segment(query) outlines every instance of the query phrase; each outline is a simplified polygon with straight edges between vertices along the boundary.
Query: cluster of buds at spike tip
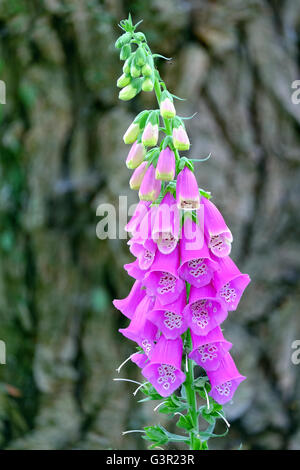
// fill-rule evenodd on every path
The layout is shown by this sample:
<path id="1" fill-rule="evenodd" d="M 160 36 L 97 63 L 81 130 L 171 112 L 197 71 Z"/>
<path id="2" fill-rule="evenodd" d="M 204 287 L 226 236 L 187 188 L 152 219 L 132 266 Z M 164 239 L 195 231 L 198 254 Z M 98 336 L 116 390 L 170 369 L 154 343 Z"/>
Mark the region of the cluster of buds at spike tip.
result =
<path id="1" fill-rule="evenodd" d="M 117 49 L 120 49 L 120 59 L 124 61 L 123 73 L 119 78 L 117 82 L 117 86 L 122 89 L 119 94 L 119 98 L 124 101 L 132 100 L 141 90 L 148 92 L 153 91 L 154 85 L 154 63 L 152 55 L 146 47 L 146 39 L 143 33 L 137 33 L 132 30 L 131 32 L 127 32 L 124 34 L 117 40 L 115 45 Z M 137 45 L 136 50 L 132 50 L 132 45 Z"/>

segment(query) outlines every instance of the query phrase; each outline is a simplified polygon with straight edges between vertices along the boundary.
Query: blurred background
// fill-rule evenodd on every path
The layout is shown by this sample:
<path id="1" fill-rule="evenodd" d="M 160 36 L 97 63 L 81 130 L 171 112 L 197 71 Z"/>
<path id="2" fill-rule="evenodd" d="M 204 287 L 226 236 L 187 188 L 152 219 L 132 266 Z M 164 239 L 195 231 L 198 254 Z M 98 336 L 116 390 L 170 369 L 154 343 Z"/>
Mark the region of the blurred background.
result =
<path id="1" fill-rule="evenodd" d="M 196 166 L 199 186 L 213 193 L 213 201 L 222 210 L 234 236 L 232 257 L 243 272 L 249 273 L 252 280 L 237 311 L 231 313 L 224 325 L 224 334 L 234 345 L 232 352 L 241 372 L 248 377 L 235 396 L 234 403 L 226 406 L 226 415 L 232 426 L 228 437 L 213 440 L 210 447 L 225 449 L 287 449 L 300 449 L 300 366 L 291 362 L 293 340 L 300 340 L 299 302 L 300 298 L 300 167 L 300 104 L 292 104 L 292 82 L 300 77 L 300 3 L 290 0 L 232 0 L 226 1 L 148 0 L 0 0 L 0 79 L 6 82 L 6 105 L 0 105 L 0 338 L 6 342 L 6 365 L 0 365 L 0 447 L 6 449 L 139 449 L 147 446 L 138 433 L 122 437 L 121 432 L 160 422 L 172 429 L 173 424 L 152 411 L 156 403 L 142 406 L 132 394 L 135 384 L 113 382 L 116 367 L 136 349 L 117 332 L 128 323 L 111 305 L 112 298 L 125 298 L 133 282 L 122 269 L 123 264 L 132 260 L 125 240 L 99 240 L 96 235 L 98 204 L 109 202 L 118 205 L 118 195 L 128 196 L 130 204 L 137 201 L 137 195 L 128 189 L 129 170 L 124 166 L 128 150 L 121 137 L 135 116 L 142 108 L 155 106 L 153 93 L 144 93 L 130 103 L 119 102 L 116 83 L 122 68 L 114 43 L 120 33 L 117 23 L 131 12 L 134 21 L 144 20 L 139 29 L 146 33 L 152 51 L 174 59 L 157 62 L 170 91 L 188 100 L 176 102 L 178 114 L 184 116 L 197 115 L 186 123 L 192 146 L 189 154 L 193 159 L 212 153 L 211 160 Z M 141 376 L 135 365 L 127 364 L 119 376 L 139 380 Z M 224 423 L 220 423 L 219 431 L 224 432 Z"/>

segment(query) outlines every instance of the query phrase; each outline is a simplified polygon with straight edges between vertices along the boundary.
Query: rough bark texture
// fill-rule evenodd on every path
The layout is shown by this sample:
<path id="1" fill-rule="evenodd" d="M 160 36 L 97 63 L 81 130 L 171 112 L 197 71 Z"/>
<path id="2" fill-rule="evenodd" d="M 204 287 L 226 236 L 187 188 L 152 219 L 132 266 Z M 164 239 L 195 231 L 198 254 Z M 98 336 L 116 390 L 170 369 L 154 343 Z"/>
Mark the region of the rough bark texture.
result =
<path id="1" fill-rule="evenodd" d="M 197 157 L 212 153 L 212 159 L 196 167 L 200 186 L 212 192 L 214 202 L 221 208 L 234 235 L 233 258 L 252 279 L 237 312 L 231 314 L 224 325 L 225 337 L 234 343 L 233 354 L 242 373 L 248 376 L 226 411 L 232 425 L 228 437 L 213 441 L 212 447 L 256 449 L 300 449 L 299 367 L 291 362 L 292 342 L 300 338 L 299 306 L 300 292 L 299 217 L 300 187 L 299 154 L 300 106 L 291 102 L 291 83 L 300 76 L 300 3 L 292 0 L 171 1 L 71 0 L 2 0 L 0 4 L 0 73 L 7 86 L 7 105 L 1 105 L 0 216 L 0 339 L 7 341 L 7 365 L 0 365 L 0 448 L 27 449 L 65 449 L 142 448 L 145 444 L 138 434 L 121 437 L 121 431 L 155 423 L 161 418 L 152 413 L 152 406 L 141 406 L 132 395 L 134 385 L 112 382 L 117 365 L 133 351 L 133 345 L 116 331 L 127 323 L 112 307 L 110 300 L 126 296 L 131 283 L 121 266 L 130 259 L 125 240 L 99 240 L 96 236 L 96 207 L 103 202 L 118 203 L 118 195 L 127 195 L 131 204 L 138 199 L 128 188 L 129 173 L 124 164 L 127 150 L 122 141 L 122 135 L 136 113 L 144 107 L 154 106 L 153 94 L 145 94 L 127 105 L 117 100 L 116 78 L 121 74 L 121 66 L 113 45 L 118 33 L 117 22 L 131 11 L 135 21 L 144 18 L 143 28 L 154 51 L 173 57 L 173 61 L 161 63 L 162 73 L 173 92 L 188 100 L 176 102 L 179 115 L 198 113 L 187 125 L 192 144 L 190 156 Z M 122 377 L 139 378 L 136 367 L 127 365 Z"/>

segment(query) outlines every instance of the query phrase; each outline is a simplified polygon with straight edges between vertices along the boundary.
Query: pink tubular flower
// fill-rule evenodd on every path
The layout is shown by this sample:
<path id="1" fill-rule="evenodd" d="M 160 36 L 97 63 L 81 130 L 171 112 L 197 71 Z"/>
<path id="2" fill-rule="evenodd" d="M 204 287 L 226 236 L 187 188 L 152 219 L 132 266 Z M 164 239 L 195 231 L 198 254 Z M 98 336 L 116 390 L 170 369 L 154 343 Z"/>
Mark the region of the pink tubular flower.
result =
<path id="1" fill-rule="evenodd" d="M 138 241 L 135 242 L 134 239 L 129 241 L 130 246 L 130 250 L 133 255 L 137 257 L 140 270 L 148 270 L 153 263 L 157 247 L 156 243 L 155 243 L 150 239 L 145 240 L 144 242 Z"/>
<path id="2" fill-rule="evenodd" d="M 200 205 L 200 201 L 198 185 L 194 174 L 186 165 L 179 174 L 177 178 L 177 186 L 176 190 L 177 202 L 177 208 L 185 210 L 192 210 L 199 209 Z"/>
<path id="3" fill-rule="evenodd" d="M 181 363 L 183 348 L 181 337 L 174 340 L 169 340 L 162 336 L 161 336 L 152 353 L 150 363 L 143 368 L 142 372 L 143 376 L 149 380 L 153 386 L 161 396 L 166 397 L 172 394 L 185 380 L 185 375 L 181 370 Z"/>
<path id="4" fill-rule="evenodd" d="M 129 184 L 129 185 L 132 190 L 139 190 L 141 184 L 145 174 L 148 166 L 148 162 L 144 161 L 134 170 L 134 171 L 130 179 Z"/>
<path id="5" fill-rule="evenodd" d="M 149 201 L 150 201 L 154 202 L 158 197 L 160 193 L 161 187 L 161 181 L 155 179 L 155 169 L 154 167 L 151 163 L 147 170 L 142 181 L 139 192 L 139 196 L 140 200 Z"/>
<path id="6" fill-rule="evenodd" d="M 127 328 L 119 329 L 119 332 L 123 334 L 127 338 L 138 343 L 139 346 L 143 348 L 147 356 L 153 348 L 157 333 L 157 327 L 147 319 L 146 314 L 153 306 L 154 300 L 151 296 L 146 295 L 141 301 L 137 307 L 132 319 L 128 327 Z"/>
<path id="7" fill-rule="evenodd" d="M 185 332 L 187 329 L 187 323 L 185 318 L 182 313 L 184 308 L 186 304 L 186 290 L 184 289 L 177 300 L 171 304 L 165 305 L 161 305 L 157 300 L 152 310 L 149 311 L 147 315 L 148 319 L 157 326 L 164 336 L 168 339 L 175 339 Z"/>
<path id="8" fill-rule="evenodd" d="M 231 400 L 238 386 L 246 377 L 241 375 L 237 369 L 231 355 L 227 352 L 222 359 L 219 366 L 217 370 L 213 371 L 206 371 L 212 388 L 209 395 L 220 404 L 223 404 Z"/>
<path id="9" fill-rule="evenodd" d="M 158 207 L 157 205 L 152 205 L 142 219 L 139 224 L 136 228 L 134 232 L 133 237 L 128 243 L 130 246 L 134 243 L 140 243 L 144 244 L 147 241 L 152 241 L 152 237 L 151 236 Z"/>
<path id="10" fill-rule="evenodd" d="M 135 281 L 131 290 L 129 294 L 126 298 L 122 299 L 115 299 L 112 304 L 124 315 L 128 318 L 132 318 L 136 309 L 138 305 L 145 296 L 146 294 L 146 290 L 142 288 L 142 283 L 139 281 Z"/>
<path id="11" fill-rule="evenodd" d="M 216 291 L 210 284 L 200 288 L 191 287 L 190 292 L 189 302 L 184 311 L 188 325 L 195 334 L 203 336 L 207 335 L 212 330 L 222 323 L 227 318 L 227 312 L 222 301 L 216 297 Z"/>
<path id="12" fill-rule="evenodd" d="M 190 217 L 187 217 L 184 222 L 180 243 L 181 265 L 178 272 L 181 278 L 196 287 L 201 287 L 211 282 L 214 272 L 218 267 L 218 263 L 211 259 L 208 249 L 204 240 L 203 232 L 198 224 L 193 221 Z"/>
<path id="13" fill-rule="evenodd" d="M 134 233 L 134 232 L 146 214 L 149 208 L 151 203 L 148 201 L 140 201 L 136 206 L 135 210 L 131 219 L 125 227 L 125 230 L 128 232 Z"/>
<path id="14" fill-rule="evenodd" d="M 219 296 L 222 300 L 226 306 L 229 311 L 234 311 L 237 307 L 243 293 L 247 286 L 250 282 L 250 278 L 248 274 L 242 274 L 237 267 L 230 257 L 219 258 L 219 270 L 215 272 L 214 277 L 214 285 Z"/>
<path id="15" fill-rule="evenodd" d="M 164 181 L 171 181 L 174 179 L 175 175 L 175 157 L 173 151 L 168 147 L 167 147 L 160 152 L 156 168 L 155 178 Z"/>
<path id="16" fill-rule="evenodd" d="M 144 145 L 135 141 L 132 146 L 128 154 L 126 161 L 126 165 L 128 169 L 136 169 L 143 161 L 145 157 L 146 153 L 146 151 Z"/>
<path id="17" fill-rule="evenodd" d="M 189 357 L 195 361 L 198 365 L 202 367 L 206 370 L 215 370 L 219 367 L 222 357 L 229 351 L 233 344 L 224 339 L 221 329 L 219 326 L 212 330 L 205 336 L 195 335 L 192 330 L 191 335 L 192 339 L 193 349 L 189 355 Z"/>
<path id="18" fill-rule="evenodd" d="M 124 269 L 127 271 L 128 275 L 139 281 L 143 281 L 144 278 L 147 271 L 143 269 L 140 268 L 139 261 L 137 258 L 134 262 L 130 263 L 124 265 Z"/>
<path id="19" fill-rule="evenodd" d="M 140 353 L 138 352 L 131 355 L 131 361 L 137 365 L 138 367 L 142 369 L 149 361 L 149 360 L 148 356 L 144 353 Z"/>
<path id="20" fill-rule="evenodd" d="M 190 149 L 190 142 L 187 134 L 183 126 L 181 124 L 179 127 L 175 127 L 174 126 L 172 135 L 173 139 L 173 144 L 175 148 L 176 149 L 181 151 Z"/>
<path id="21" fill-rule="evenodd" d="M 147 147 L 151 147 L 156 145 L 158 140 L 158 135 L 159 133 L 157 124 L 153 124 L 150 122 L 148 122 L 143 132 L 142 137 L 142 143 Z"/>
<path id="22" fill-rule="evenodd" d="M 169 254 L 176 248 L 179 236 L 180 223 L 179 216 L 179 212 L 177 208 L 175 199 L 170 192 L 167 192 L 163 199 L 158 207 L 156 214 L 152 231 L 152 237 L 154 241 L 156 241 L 159 251 L 164 254 Z"/>
<path id="23" fill-rule="evenodd" d="M 143 283 L 154 296 L 155 294 L 162 305 L 173 303 L 179 296 L 183 290 L 185 285 L 183 281 L 178 277 L 177 272 L 179 264 L 179 250 L 177 246 L 171 255 L 165 255 L 158 251 L 156 253 L 155 259 L 149 270 L 146 274 Z"/>
<path id="24" fill-rule="evenodd" d="M 205 233 L 208 240 L 208 246 L 214 255 L 218 257 L 223 257 L 228 256 L 231 250 L 231 243 L 233 239 L 231 232 L 227 226 L 220 212 L 214 204 L 210 200 L 203 196 L 201 198 L 201 202 L 204 206 L 204 223 Z"/>

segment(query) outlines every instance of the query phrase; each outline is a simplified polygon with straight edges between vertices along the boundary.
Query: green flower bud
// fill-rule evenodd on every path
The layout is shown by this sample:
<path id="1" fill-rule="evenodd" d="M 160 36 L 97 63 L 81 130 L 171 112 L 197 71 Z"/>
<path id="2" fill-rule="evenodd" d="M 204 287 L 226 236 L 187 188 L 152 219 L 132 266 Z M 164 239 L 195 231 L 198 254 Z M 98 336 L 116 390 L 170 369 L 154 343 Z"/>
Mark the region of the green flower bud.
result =
<path id="1" fill-rule="evenodd" d="M 131 37 L 131 33 L 127 32 L 120 36 L 115 43 L 115 47 L 118 49 L 120 49 L 126 44 L 130 41 Z"/>
<path id="2" fill-rule="evenodd" d="M 143 46 L 139 46 L 135 54 L 135 58 L 134 60 L 136 65 L 140 66 L 141 68 L 146 62 L 146 54 L 144 49 Z"/>
<path id="3" fill-rule="evenodd" d="M 138 33 L 135 33 L 135 38 L 140 41 L 146 41 L 146 37 L 145 37 L 144 33 L 140 32 L 136 32 Z"/>
<path id="4" fill-rule="evenodd" d="M 151 76 L 152 74 L 152 69 L 149 64 L 145 64 L 142 68 L 142 72 L 143 76 Z"/>
<path id="5" fill-rule="evenodd" d="M 131 79 L 130 75 L 122 74 L 117 81 L 117 87 L 122 88 L 130 84 Z"/>
<path id="6" fill-rule="evenodd" d="M 154 65 L 153 61 L 152 56 L 147 56 L 146 58 L 146 62 L 142 68 L 142 72 L 143 76 L 151 76 L 153 73 Z"/>
<path id="7" fill-rule="evenodd" d="M 130 68 L 131 62 L 133 57 L 131 55 L 125 62 L 123 66 L 123 72 L 126 74 L 130 74 Z"/>
<path id="8" fill-rule="evenodd" d="M 142 90 L 146 92 L 151 92 L 153 90 L 154 86 L 154 84 L 151 78 L 150 77 L 146 77 L 143 82 L 142 85 Z"/>
<path id="9" fill-rule="evenodd" d="M 132 80 L 132 82 L 120 91 L 119 95 L 119 99 L 124 100 L 122 101 L 127 101 L 135 97 L 141 90 L 141 80 L 143 79 L 134 79 L 136 80 Z"/>
<path id="10" fill-rule="evenodd" d="M 128 59 L 131 54 L 131 48 L 130 44 L 127 44 L 123 46 L 120 53 L 120 60 L 124 60 Z"/>
<path id="11" fill-rule="evenodd" d="M 130 73 L 132 77 L 136 78 L 140 77 L 141 73 L 141 68 L 139 66 L 135 65 L 135 63 L 133 59 L 131 65 L 130 69 Z"/>

